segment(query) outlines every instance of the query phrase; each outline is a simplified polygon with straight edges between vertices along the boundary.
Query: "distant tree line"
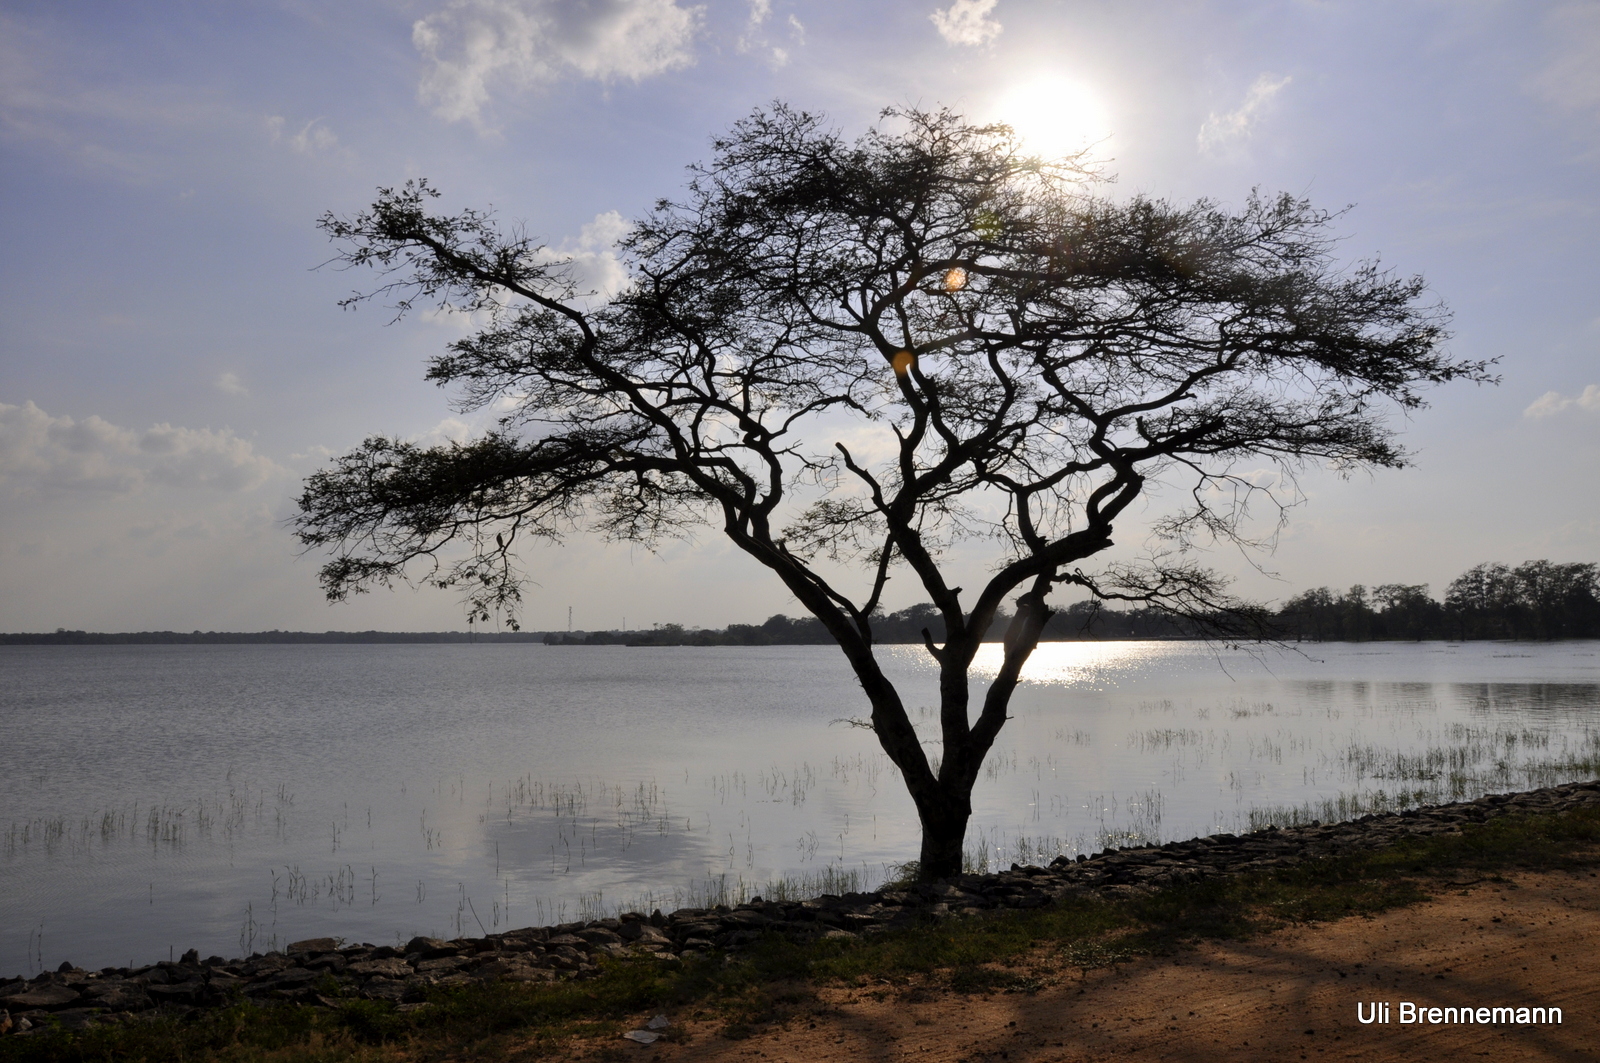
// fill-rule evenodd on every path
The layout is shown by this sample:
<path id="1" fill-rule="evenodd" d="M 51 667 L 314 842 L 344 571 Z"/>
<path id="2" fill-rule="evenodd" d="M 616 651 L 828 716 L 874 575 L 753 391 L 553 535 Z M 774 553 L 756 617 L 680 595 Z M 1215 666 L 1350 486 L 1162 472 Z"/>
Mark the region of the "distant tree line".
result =
<path id="1" fill-rule="evenodd" d="M 1512 568 L 1499 564 L 1479 564 L 1450 583 L 1442 602 L 1431 597 L 1428 585 L 1384 584 L 1371 589 L 1357 584 L 1341 595 L 1324 586 L 1290 598 L 1277 612 L 1263 611 L 1259 618 L 1263 632 L 1285 639 L 1319 641 L 1521 639 L 1600 638 L 1600 567 L 1593 563 L 1556 563 L 1538 559 Z M 648 632 L 602 632 L 544 635 L 546 644 L 711 645 L 749 645 L 832 644 L 820 621 L 779 614 L 758 625 L 733 624 L 722 630 L 692 629 L 669 623 Z M 1042 640 L 1192 638 L 1202 634 L 1193 621 L 1149 608 L 1122 610 L 1085 600 L 1056 611 L 1043 630 Z M 922 643 L 924 628 L 937 644 L 945 639 L 941 615 L 930 605 L 922 604 L 874 618 L 873 637 L 879 644 Z"/>
<path id="2" fill-rule="evenodd" d="M 538 643 L 542 633 L 519 632 L 445 631 L 426 632 L 364 631 L 326 631 L 320 632 L 277 630 L 254 632 L 199 631 L 183 632 L 167 630 L 131 632 L 95 632 L 59 628 L 52 632 L 26 633 L 0 633 L 0 645 L 144 645 L 201 644 L 404 644 L 498 642 Z"/>
<path id="3" fill-rule="evenodd" d="M 1324 586 L 1293 597 L 1275 612 L 1260 613 L 1262 632 L 1291 640 L 1328 641 L 1600 638 L 1600 565 L 1536 560 L 1511 568 L 1501 564 L 1478 564 L 1449 584 L 1442 601 L 1430 597 L 1428 584 L 1355 585 L 1341 595 Z M 547 645 L 738 646 L 834 644 L 820 622 L 812 617 L 792 618 L 779 613 L 760 624 L 730 624 L 724 629 L 701 629 L 670 623 L 641 630 L 558 632 L 431 632 L 341 631 L 185 632 L 161 631 L 106 633 L 59 629 L 52 633 L 0 634 L 0 645 L 34 644 L 101 645 L 113 644 L 542 643 Z M 1202 634 L 1191 621 L 1148 608 L 1122 610 L 1083 600 L 1057 611 L 1043 629 L 1043 641 L 1194 638 Z M 881 644 L 921 644 L 925 628 L 936 644 L 945 641 L 941 614 L 929 604 L 878 615 L 873 622 L 874 640 Z"/>
<path id="4" fill-rule="evenodd" d="M 543 641 L 552 645 L 708 646 L 731 645 L 741 646 L 834 644 L 821 622 L 812 617 L 792 618 L 778 613 L 759 625 L 731 624 L 725 629 L 687 629 L 677 624 L 663 624 L 650 631 L 618 631 L 546 634 Z M 1088 638 L 1105 639 L 1194 638 L 1198 633 L 1192 624 L 1154 609 L 1118 610 L 1098 607 L 1094 602 L 1078 602 L 1056 612 L 1047 623 L 1041 637 L 1045 642 Z M 921 604 L 873 618 L 873 634 L 876 644 L 923 644 L 925 629 L 936 644 L 943 644 L 945 635 L 941 614 L 929 604 Z M 1005 621 L 1003 612 L 997 624 Z"/>
<path id="5" fill-rule="evenodd" d="M 1285 637 L 1314 641 L 1522 639 L 1600 638 L 1600 567 L 1593 563 L 1555 563 L 1539 559 L 1511 568 L 1501 564 L 1479 564 L 1450 583 L 1441 602 L 1430 597 L 1428 585 L 1385 584 L 1369 589 L 1357 584 L 1340 596 L 1324 586 L 1287 600 L 1276 616 Z"/>

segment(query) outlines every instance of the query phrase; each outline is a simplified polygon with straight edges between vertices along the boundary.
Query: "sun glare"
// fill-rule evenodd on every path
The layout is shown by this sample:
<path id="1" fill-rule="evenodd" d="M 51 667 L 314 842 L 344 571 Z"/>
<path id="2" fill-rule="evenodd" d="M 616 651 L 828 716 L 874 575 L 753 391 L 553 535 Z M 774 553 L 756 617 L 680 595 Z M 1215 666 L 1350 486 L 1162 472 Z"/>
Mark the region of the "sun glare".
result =
<path id="1" fill-rule="evenodd" d="M 1096 147 L 1095 155 L 1103 154 L 1103 143 L 1111 132 L 1108 112 L 1097 94 L 1082 83 L 1054 76 L 1042 76 L 1016 86 L 999 98 L 995 117 L 1013 126 L 1027 151 L 1052 159 Z"/>

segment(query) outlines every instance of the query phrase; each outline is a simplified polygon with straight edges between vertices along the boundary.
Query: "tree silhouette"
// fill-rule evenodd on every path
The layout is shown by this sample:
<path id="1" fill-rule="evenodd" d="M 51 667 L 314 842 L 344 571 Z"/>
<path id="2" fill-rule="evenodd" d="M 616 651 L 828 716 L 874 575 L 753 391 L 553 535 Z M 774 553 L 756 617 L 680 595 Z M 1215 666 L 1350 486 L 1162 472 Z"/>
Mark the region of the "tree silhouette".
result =
<path id="1" fill-rule="evenodd" d="M 554 539 L 577 528 L 648 545 L 709 522 L 776 576 L 841 646 L 871 705 L 871 728 L 904 777 L 923 826 L 920 872 L 930 879 L 959 872 L 973 786 L 1059 587 L 1073 584 L 1100 599 L 1153 603 L 1192 617 L 1226 616 L 1222 582 L 1194 563 L 1187 548 L 1205 538 L 1240 541 L 1246 503 L 1263 488 L 1239 471 L 1270 463 L 1290 475 L 1307 461 L 1350 468 L 1404 464 L 1385 416 L 1422 405 L 1421 389 L 1456 378 L 1485 379 L 1485 366 L 1442 353 L 1444 311 L 1424 303 L 1424 284 L 1365 263 L 1341 268 L 1332 256 L 1331 215 L 1293 197 L 1250 197 L 1241 209 L 1099 195 L 1076 159 L 1051 164 L 1027 155 L 1006 126 L 972 126 L 950 112 L 885 112 L 885 125 L 850 143 L 816 117 L 781 105 L 739 121 L 692 174 L 682 202 L 660 201 L 623 244 L 631 281 L 609 298 L 582 293 L 561 258 L 485 213 L 429 214 L 435 191 L 422 181 L 383 191 L 366 212 L 321 220 L 347 266 L 375 266 L 385 278 L 375 291 L 403 313 L 420 299 L 488 315 L 488 325 L 431 362 L 428 378 L 458 388 L 464 408 L 506 404 L 497 428 L 473 442 L 433 447 L 376 437 L 307 480 L 295 531 L 306 546 L 334 551 L 320 575 L 330 599 L 406 578 L 466 589 L 475 618 L 516 610 L 521 582 L 513 550 L 526 537 Z M 931 759 L 873 652 L 875 619 L 892 571 L 909 570 L 944 629 L 923 639 L 940 672 L 939 759 Z M 1079 563 L 1111 547 L 1114 524 L 1153 482 L 1183 481 L 1185 503 L 1158 522 L 1150 561 L 1085 572 Z M 972 594 L 948 582 L 951 545 L 975 537 L 995 543 L 994 569 Z M 1011 596 L 1000 666 L 973 709 L 973 659 Z"/>

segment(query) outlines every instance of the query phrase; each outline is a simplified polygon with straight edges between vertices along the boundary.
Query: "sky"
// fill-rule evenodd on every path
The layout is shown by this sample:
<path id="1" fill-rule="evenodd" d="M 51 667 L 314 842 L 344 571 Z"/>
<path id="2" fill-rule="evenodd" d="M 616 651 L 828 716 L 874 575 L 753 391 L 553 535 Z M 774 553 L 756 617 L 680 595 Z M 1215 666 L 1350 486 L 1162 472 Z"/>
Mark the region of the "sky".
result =
<path id="1" fill-rule="evenodd" d="M 1343 215 L 1340 254 L 1422 274 L 1454 315 L 1453 354 L 1498 361 L 1499 385 L 1449 384 L 1400 425 L 1412 466 L 1346 477 L 1308 469 L 1289 525 L 1269 554 L 1220 550 L 1206 558 L 1249 596 L 1276 601 L 1314 586 L 1446 583 L 1479 561 L 1600 561 L 1600 2 L 1036 2 L 989 0 L 787 3 L 782 0 L 226 0 L 0 2 L 0 630 L 463 629 L 466 615 L 452 593 L 401 588 L 330 607 L 286 527 L 302 478 L 374 433 L 427 441 L 468 438 L 485 424 L 421 378 L 426 359 L 462 333 L 459 319 L 337 307 L 365 279 L 322 267 L 333 252 L 314 224 L 322 212 L 354 213 L 382 187 L 425 176 L 445 193 L 443 208 L 488 207 L 603 275 L 620 271 L 611 243 L 659 197 L 675 195 L 713 137 L 754 108 L 782 99 L 859 135 L 886 106 L 948 106 L 974 119 L 1008 121 L 1043 151 L 1091 145 L 1115 181 L 1108 193 L 1241 204 L 1253 188 L 1303 195 Z M 671 622 L 713 627 L 801 610 L 772 577 L 708 530 L 654 552 L 577 536 L 527 553 L 524 627 L 597 629 Z"/>

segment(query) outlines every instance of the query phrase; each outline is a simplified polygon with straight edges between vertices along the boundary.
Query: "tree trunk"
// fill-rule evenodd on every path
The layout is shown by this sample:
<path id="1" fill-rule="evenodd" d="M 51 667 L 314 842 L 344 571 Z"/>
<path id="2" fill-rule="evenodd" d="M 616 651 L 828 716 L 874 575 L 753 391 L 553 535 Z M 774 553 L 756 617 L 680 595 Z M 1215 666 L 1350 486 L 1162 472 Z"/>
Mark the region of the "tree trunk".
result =
<path id="1" fill-rule="evenodd" d="M 918 802 L 922 836 L 918 877 L 920 881 L 931 882 L 959 875 L 963 869 L 963 844 L 971 811 L 970 788 L 959 796 L 941 792 L 938 799 L 926 803 Z M 939 789 L 944 792 L 948 784 L 941 783 Z"/>

